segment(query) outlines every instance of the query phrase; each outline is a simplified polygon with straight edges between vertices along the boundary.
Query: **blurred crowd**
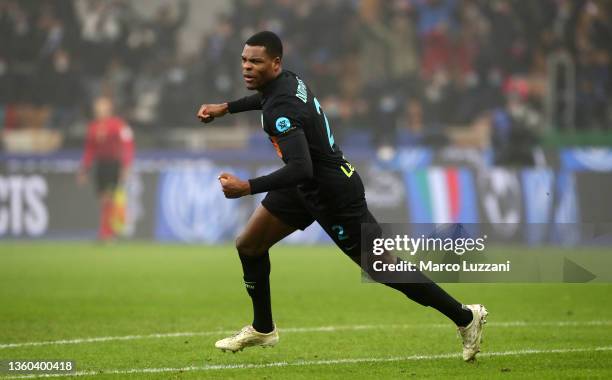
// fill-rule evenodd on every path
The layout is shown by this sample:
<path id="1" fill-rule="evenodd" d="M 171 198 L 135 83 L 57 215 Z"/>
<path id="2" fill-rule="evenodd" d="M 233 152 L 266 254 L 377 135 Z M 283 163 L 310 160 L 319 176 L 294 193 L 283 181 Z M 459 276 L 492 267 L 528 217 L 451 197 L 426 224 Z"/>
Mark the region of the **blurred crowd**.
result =
<path id="1" fill-rule="evenodd" d="M 184 24 L 188 10 L 188 1 L 165 4 L 159 7 L 152 18 L 145 18 L 133 8 L 133 3 L 127 0 L 0 0 L 0 119 L 5 129 L 30 128 L 53 128 L 64 129 L 85 118 L 90 112 L 90 104 L 99 94 L 112 96 L 122 112 L 131 119 L 142 120 L 143 125 L 155 122 L 155 112 L 148 114 L 151 109 L 160 107 L 161 82 L 168 73 L 168 69 L 179 62 L 177 55 L 177 32 Z"/>
<path id="2" fill-rule="evenodd" d="M 489 130 L 487 142 L 502 151 L 510 146 L 535 145 L 538 133 L 549 126 L 556 129 L 605 130 L 612 126 L 611 99 L 612 1 L 597 0 L 234 0 L 230 11 L 219 15 L 195 54 L 179 54 L 178 32 L 185 24 L 190 2 L 178 0 L 161 6 L 153 17 L 143 18 L 128 0 L 0 0 L 0 119 L 5 128 L 35 127 L 66 128 L 86 117 L 89 100 L 101 93 L 111 94 L 121 112 L 137 129 L 176 126 L 195 126 L 194 113 L 200 103 L 230 100 L 245 94 L 239 67 L 243 41 L 259 29 L 277 31 L 285 45 L 284 67 L 300 74 L 317 94 L 338 134 L 353 128 L 375 129 L 378 144 L 446 144 L 450 135 L 462 136 L 463 131 Z M 227 121 L 257 125 L 255 116 Z"/>

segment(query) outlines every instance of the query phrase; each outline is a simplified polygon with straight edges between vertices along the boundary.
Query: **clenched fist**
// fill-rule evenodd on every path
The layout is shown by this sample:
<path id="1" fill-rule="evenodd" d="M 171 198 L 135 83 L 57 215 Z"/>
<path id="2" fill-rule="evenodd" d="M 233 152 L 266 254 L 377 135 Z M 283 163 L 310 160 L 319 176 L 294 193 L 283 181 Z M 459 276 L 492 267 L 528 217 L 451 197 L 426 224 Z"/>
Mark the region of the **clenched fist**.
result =
<path id="1" fill-rule="evenodd" d="M 234 199 L 235 198 L 239 198 L 250 194 L 250 185 L 248 181 L 244 181 L 233 175 L 228 173 L 221 173 L 218 178 L 222 187 L 222 190 L 226 198 Z"/>
<path id="2" fill-rule="evenodd" d="M 228 103 L 222 103 L 220 104 L 202 104 L 197 114 L 197 116 L 201 122 L 206 123 L 212 122 L 216 117 L 221 117 L 228 113 Z"/>

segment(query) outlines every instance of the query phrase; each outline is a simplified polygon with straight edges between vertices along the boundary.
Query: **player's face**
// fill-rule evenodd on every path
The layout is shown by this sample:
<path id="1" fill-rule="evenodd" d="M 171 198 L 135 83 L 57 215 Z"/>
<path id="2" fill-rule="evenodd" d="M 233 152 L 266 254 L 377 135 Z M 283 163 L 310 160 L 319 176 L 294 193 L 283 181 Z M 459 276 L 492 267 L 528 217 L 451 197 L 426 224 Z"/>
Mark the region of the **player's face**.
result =
<path id="1" fill-rule="evenodd" d="M 253 46 L 245 45 L 242 54 L 242 73 L 247 89 L 252 90 L 256 90 L 261 88 L 268 82 L 276 77 L 280 69 L 280 58 L 271 58 L 266 52 L 265 47 L 259 46 Z"/>

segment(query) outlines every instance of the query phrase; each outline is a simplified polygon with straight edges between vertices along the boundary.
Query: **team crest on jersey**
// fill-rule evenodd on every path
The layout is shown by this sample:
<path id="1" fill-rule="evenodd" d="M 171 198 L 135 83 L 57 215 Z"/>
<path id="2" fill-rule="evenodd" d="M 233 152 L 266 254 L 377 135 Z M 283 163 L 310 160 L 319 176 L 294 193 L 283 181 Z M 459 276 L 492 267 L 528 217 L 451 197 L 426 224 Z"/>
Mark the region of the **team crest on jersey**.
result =
<path id="1" fill-rule="evenodd" d="M 284 117 L 280 117 L 276 120 L 275 125 L 277 130 L 282 133 L 283 132 L 287 131 L 291 126 L 291 124 L 288 118 Z"/>

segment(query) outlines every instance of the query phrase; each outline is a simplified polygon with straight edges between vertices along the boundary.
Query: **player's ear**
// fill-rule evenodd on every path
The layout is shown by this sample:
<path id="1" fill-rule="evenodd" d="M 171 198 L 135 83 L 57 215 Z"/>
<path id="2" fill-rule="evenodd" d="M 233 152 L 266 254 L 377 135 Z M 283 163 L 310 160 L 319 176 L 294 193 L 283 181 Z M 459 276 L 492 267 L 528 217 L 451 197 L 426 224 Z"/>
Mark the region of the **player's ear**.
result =
<path id="1" fill-rule="evenodd" d="M 281 64 L 281 58 L 279 57 L 275 57 L 273 60 L 273 66 L 275 70 L 279 68 L 280 68 Z"/>

